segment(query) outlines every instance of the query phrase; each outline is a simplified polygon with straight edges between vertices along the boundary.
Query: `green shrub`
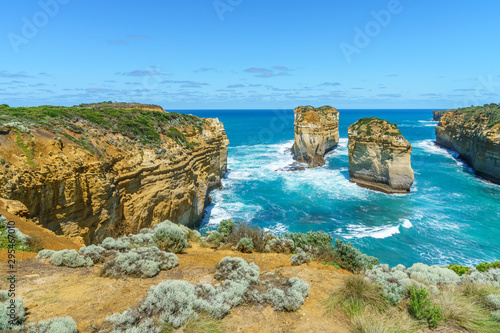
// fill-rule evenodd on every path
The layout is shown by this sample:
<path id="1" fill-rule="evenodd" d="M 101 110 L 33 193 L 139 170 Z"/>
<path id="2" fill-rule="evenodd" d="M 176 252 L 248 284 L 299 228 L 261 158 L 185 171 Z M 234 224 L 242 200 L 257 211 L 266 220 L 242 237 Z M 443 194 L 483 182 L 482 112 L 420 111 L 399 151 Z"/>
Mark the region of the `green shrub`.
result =
<path id="1" fill-rule="evenodd" d="M 209 244 L 217 247 L 221 245 L 223 243 L 225 238 L 223 234 L 222 234 L 216 230 L 207 233 L 207 237 L 205 239 Z"/>
<path id="2" fill-rule="evenodd" d="M 439 324 L 443 318 L 442 311 L 437 305 L 432 303 L 429 299 L 427 290 L 424 288 L 417 288 L 410 286 L 408 291 L 409 293 L 409 306 L 408 310 L 411 316 L 418 320 L 426 320 L 428 324 L 430 329 L 435 329 Z"/>
<path id="3" fill-rule="evenodd" d="M 35 324 L 28 324 L 28 333 L 77 333 L 77 326 L 73 318 L 69 317 L 65 317 L 61 318 L 52 318 L 47 320 L 41 321 Z"/>
<path id="4" fill-rule="evenodd" d="M 187 241 L 182 232 L 174 228 L 169 228 L 161 227 L 156 229 L 153 239 L 159 248 L 164 251 L 176 253 L 182 253 L 188 245 Z"/>
<path id="5" fill-rule="evenodd" d="M 353 246 L 351 243 L 344 243 L 337 238 L 335 243 L 336 249 L 336 255 L 339 260 L 339 265 L 343 268 L 353 272 L 358 272 L 363 269 L 370 269 L 378 263 L 378 259 L 364 254 Z"/>
<path id="6" fill-rule="evenodd" d="M 498 310 L 491 313 L 492 318 L 498 321 L 500 321 L 500 310 Z"/>
<path id="7" fill-rule="evenodd" d="M 50 258 L 55 252 L 55 251 L 47 249 L 46 249 L 39 251 L 36 257 L 36 259 L 43 259 Z"/>
<path id="8" fill-rule="evenodd" d="M 253 249 L 254 248 L 252 239 L 250 238 L 241 238 L 237 245 L 235 246 L 235 250 L 240 252 L 247 253 L 251 253 Z"/>
<path id="9" fill-rule="evenodd" d="M 52 265 L 59 266 L 65 266 L 73 268 L 87 266 L 92 266 L 93 264 L 92 260 L 81 255 L 79 255 L 77 251 L 73 249 L 69 250 L 65 249 L 60 251 L 54 252 L 50 257 L 50 261 L 49 261 Z"/>
<path id="10" fill-rule="evenodd" d="M 285 238 L 292 240 L 294 243 L 295 248 L 299 247 L 303 249 L 307 246 L 310 246 L 320 248 L 328 248 L 326 249 L 332 248 L 332 237 L 326 233 L 322 231 L 310 231 L 306 233 L 289 233 L 285 234 Z"/>
<path id="11" fill-rule="evenodd" d="M 238 244 L 242 238 L 251 238 L 254 248 L 255 252 L 265 252 L 266 240 L 267 234 L 261 227 L 251 225 L 244 221 L 241 221 L 236 224 L 227 238 L 227 242 L 233 244 Z"/>
<path id="12" fill-rule="evenodd" d="M 225 237 L 229 236 L 233 228 L 236 224 L 232 219 L 225 219 L 220 222 L 218 227 L 217 230 L 217 231 Z"/>
<path id="13" fill-rule="evenodd" d="M 496 261 L 494 262 L 489 263 L 487 262 L 481 263 L 479 264 L 475 267 L 477 271 L 482 272 L 484 272 L 490 268 L 495 268 L 500 267 L 500 261 Z"/>
<path id="14" fill-rule="evenodd" d="M 28 244 L 30 240 L 29 236 L 23 234 L 19 229 L 15 228 L 8 228 L 7 220 L 4 216 L 0 216 L 0 248 L 5 249 L 10 248 L 12 244 L 10 241 L 15 235 L 14 250 L 19 251 L 29 251 L 31 250 Z"/>
<path id="15" fill-rule="evenodd" d="M 453 271 L 459 276 L 461 276 L 467 273 L 470 269 L 470 267 L 463 266 L 459 265 L 451 264 L 450 265 L 445 268 L 447 268 Z"/>

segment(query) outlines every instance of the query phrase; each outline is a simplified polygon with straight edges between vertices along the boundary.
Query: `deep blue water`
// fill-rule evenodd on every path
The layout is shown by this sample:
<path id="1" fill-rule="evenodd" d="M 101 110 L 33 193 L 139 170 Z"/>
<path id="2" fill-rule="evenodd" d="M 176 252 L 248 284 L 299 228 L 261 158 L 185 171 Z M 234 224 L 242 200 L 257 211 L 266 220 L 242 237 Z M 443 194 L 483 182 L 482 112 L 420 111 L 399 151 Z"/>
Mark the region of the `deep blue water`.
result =
<path id="1" fill-rule="evenodd" d="M 337 238 L 351 242 L 363 252 L 377 257 L 381 263 L 410 265 L 416 262 L 441 265 L 450 263 L 469 264 L 500 259 L 500 187 L 477 178 L 469 167 L 456 158 L 456 154 L 434 145 L 436 122 L 432 121 L 432 110 L 340 110 L 340 145 L 325 157 L 326 166 L 294 172 L 280 170 L 293 162 L 289 151 L 294 139 L 293 110 L 184 110 L 180 112 L 206 117 L 217 117 L 223 122 L 230 141 L 228 163 L 230 171 L 223 181 L 224 189 L 212 192 L 213 203 L 208 207 L 204 228 L 215 228 L 220 220 L 231 217 L 246 220 L 277 233 L 322 230 Z M 349 182 L 347 144 L 347 128 L 361 117 L 375 116 L 397 124 L 403 134 L 413 145 L 412 164 L 415 174 L 415 180 L 410 194 L 390 195 L 368 190 Z"/>

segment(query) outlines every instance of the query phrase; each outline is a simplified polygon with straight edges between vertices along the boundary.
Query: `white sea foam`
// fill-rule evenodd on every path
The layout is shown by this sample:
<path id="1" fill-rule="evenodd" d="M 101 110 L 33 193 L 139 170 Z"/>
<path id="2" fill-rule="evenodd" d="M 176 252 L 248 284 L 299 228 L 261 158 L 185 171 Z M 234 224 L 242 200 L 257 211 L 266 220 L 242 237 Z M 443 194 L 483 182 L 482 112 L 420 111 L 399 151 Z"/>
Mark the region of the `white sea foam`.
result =
<path id="1" fill-rule="evenodd" d="M 421 149 L 426 152 L 432 154 L 444 156 L 455 160 L 459 155 L 459 154 L 455 152 L 439 146 L 432 139 L 428 139 L 426 140 L 422 140 L 418 141 L 413 144 L 413 147 Z"/>
<path id="2" fill-rule="evenodd" d="M 399 231 L 400 224 L 396 225 L 370 227 L 359 225 L 346 225 L 347 232 L 348 233 L 342 236 L 347 239 L 368 237 L 380 239 L 386 238 L 391 236 L 395 234 L 400 234 L 400 229 Z"/>
<path id="3" fill-rule="evenodd" d="M 411 220 L 405 219 L 404 218 L 402 225 L 404 228 L 408 228 L 407 229 L 412 227 L 413 226 L 411 222 L 409 221 Z"/>
<path id="4" fill-rule="evenodd" d="M 369 237 L 378 239 L 382 239 L 387 238 L 400 233 L 400 227 L 408 229 L 413 226 L 409 219 L 402 219 L 402 222 L 396 225 L 376 226 L 371 227 L 360 225 L 353 225 L 351 224 L 346 226 L 347 233 L 342 233 L 342 229 L 338 228 L 336 232 L 346 239 L 359 238 Z"/>

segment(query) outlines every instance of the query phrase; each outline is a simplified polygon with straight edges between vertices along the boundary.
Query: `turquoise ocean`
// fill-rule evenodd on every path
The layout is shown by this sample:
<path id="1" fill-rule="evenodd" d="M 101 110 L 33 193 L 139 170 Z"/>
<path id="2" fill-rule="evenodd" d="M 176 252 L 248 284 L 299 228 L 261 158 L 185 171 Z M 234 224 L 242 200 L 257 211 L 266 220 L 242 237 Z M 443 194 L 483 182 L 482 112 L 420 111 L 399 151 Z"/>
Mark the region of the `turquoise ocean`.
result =
<path id="1" fill-rule="evenodd" d="M 378 258 L 380 262 L 393 266 L 400 263 L 408 266 L 416 262 L 443 265 L 451 263 L 470 265 L 485 261 L 500 260 L 500 186 L 489 183 L 475 176 L 473 170 L 459 159 L 456 153 L 440 147 L 434 143 L 436 122 L 432 120 L 432 110 L 352 110 L 340 110 L 340 142 L 337 148 L 326 154 L 325 166 L 301 171 L 286 171 L 286 167 L 294 162 L 290 150 L 294 139 L 293 110 L 183 110 L 178 112 L 204 117 L 219 118 L 224 124 L 230 143 L 228 153 L 228 173 L 223 182 L 223 189 L 211 192 L 212 204 L 207 207 L 201 230 L 214 229 L 222 219 L 231 218 L 242 219 L 278 234 L 322 230 L 336 238 L 352 243 L 363 252 Z M 378 117 L 397 124 L 403 135 L 412 144 L 412 167 L 415 173 L 415 181 L 409 194 L 388 195 L 359 187 L 349 181 L 348 169 L 347 128 L 361 117 Z"/>

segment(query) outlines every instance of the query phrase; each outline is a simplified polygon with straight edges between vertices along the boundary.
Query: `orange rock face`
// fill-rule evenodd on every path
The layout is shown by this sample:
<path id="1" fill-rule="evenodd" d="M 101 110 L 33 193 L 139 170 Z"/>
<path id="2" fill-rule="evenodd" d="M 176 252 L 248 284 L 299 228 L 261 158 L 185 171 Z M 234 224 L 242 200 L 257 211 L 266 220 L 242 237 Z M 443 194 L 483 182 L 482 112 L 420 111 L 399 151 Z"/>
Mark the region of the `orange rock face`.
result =
<path id="1" fill-rule="evenodd" d="M 104 130 L 76 118 L 74 123 L 68 123 L 66 127 L 52 130 L 29 125 L 3 124 L 0 134 L 0 156 L 2 160 L 0 166 L 0 197 L 18 201 L 26 206 L 31 217 L 41 225 L 59 234 L 76 238 L 86 244 L 102 241 L 105 237 L 128 233 L 135 233 L 140 229 L 167 219 L 186 225 L 195 225 L 200 222 L 205 206 L 210 202 L 209 191 L 220 187 L 227 168 L 227 147 L 229 143 L 222 123 L 215 119 L 204 119 L 202 127 L 198 128 L 187 123 L 175 127 L 184 135 L 185 143 L 162 134 L 161 143 L 156 146 L 143 145 L 115 131 Z M 98 151 L 86 149 L 87 145 L 91 145 Z M 78 125 L 78 130 L 73 132 L 73 125 Z"/>

